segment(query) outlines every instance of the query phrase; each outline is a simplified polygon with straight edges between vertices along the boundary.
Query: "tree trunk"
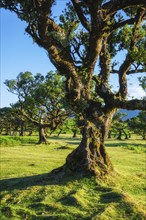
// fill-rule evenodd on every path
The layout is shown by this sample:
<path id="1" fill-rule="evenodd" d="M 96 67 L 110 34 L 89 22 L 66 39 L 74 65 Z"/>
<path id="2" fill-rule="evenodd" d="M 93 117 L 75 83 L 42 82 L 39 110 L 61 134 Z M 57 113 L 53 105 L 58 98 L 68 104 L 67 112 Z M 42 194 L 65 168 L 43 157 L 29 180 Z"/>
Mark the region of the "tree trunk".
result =
<path id="1" fill-rule="evenodd" d="M 108 133 L 108 137 L 110 140 L 112 132 L 111 129 Z"/>
<path id="2" fill-rule="evenodd" d="M 128 140 L 128 138 L 129 140 L 128 135 L 125 131 L 126 130 L 123 130 L 124 136 L 125 134 L 125 139 Z"/>
<path id="3" fill-rule="evenodd" d="M 34 131 L 30 130 L 28 136 L 31 136 L 33 132 Z"/>
<path id="4" fill-rule="evenodd" d="M 76 138 L 77 136 L 77 130 L 76 129 L 72 130 L 73 132 L 73 138 Z"/>
<path id="5" fill-rule="evenodd" d="M 146 133 L 144 132 L 143 131 L 142 139 L 145 140 L 146 140 Z"/>
<path id="6" fill-rule="evenodd" d="M 44 143 L 47 144 L 47 140 L 45 136 L 45 131 L 43 127 L 41 125 L 39 128 L 39 139 L 38 144 Z"/>
<path id="7" fill-rule="evenodd" d="M 61 130 L 59 131 L 57 137 L 58 135 L 58 138 L 61 133 L 63 129 L 59 129 Z"/>
<path id="8" fill-rule="evenodd" d="M 20 131 L 19 136 L 24 136 L 24 123 L 21 123 L 20 127 Z"/>
<path id="9" fill-rule="evenodd" d="M 122 130 L 120 129 L 118 130 L 119 134 L 118 135 L 117 140 L 122 140 Z"/>
<path id="10" fill-rule="evenodd" d="M 53 173 L 57 173 L 62 170 L 62 175 L 66 174 L 65 173 L 69 174 L 77 173 L 82 176 L 82 175 L 86 175 L 93 174 L 99 177 L 100 175 L 100 177 L 108 173 L 113 170 L 113 168 L 110 160 L 106 152 L 104 144 L 105 140 L 105 136 L 106 136 L 108 132 L 108 128 L 109 128 L 105 122 L 104 127 L 99 126 L 99 128 L 92 123 L 93 122 L 88 121 L 87 122 L 82 131 L 82 139 L 80 145 L 71 153 L 70 153 L 66 159 L 66 162 L 63 167 L 61 167 L 53 171 Z M 98 124 L 97 122 L 96 125 Z"/>

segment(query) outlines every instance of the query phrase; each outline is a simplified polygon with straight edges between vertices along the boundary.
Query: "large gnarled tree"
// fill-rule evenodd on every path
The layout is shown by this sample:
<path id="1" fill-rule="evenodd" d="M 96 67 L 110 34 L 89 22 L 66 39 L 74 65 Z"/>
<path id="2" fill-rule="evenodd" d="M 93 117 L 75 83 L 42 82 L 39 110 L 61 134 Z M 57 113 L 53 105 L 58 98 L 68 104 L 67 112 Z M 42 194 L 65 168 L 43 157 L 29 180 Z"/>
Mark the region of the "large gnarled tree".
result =
<path id="1" fill-rule="evenodd" d="M 26 1 L 16 0 L 2 0 L 0 5 L 4 8 L 15 12 L 21 20 L 25 20 L 27 24 L 26 32 L 30 35 L 37 44 L 46 50 L 50 59 L 60 74 L 66 76 L 66 96 L 71 107 L 76 113 L 81 115 L 83 119 L 82 140 L 78 148 L 67 157 L 65 165 L 57 171 L 68 172 L 78 172 L 82 174 L 93 173 L 97 175 L 102 175 L 112 171 L 112 166 L 110 160 L 105 150 L 104 144 L 106 136 L 110 127 L 112 117 L 116 110 L 120 108 L 132 110 L 137 109 L 146 109 L 146 101 L 137 99 L 127 100 L 127 75 L 145 71 L 146 55 L 144 47 L 146 45 L 144 20 L 146 16 L 146 1 L 144 0 L 85 0 L 68 0 L 66 8 L 57 20 L 53 15 L 53 8 L 56 0 L 30 0 Z M 109 83 L 110 73 L 118 75 L 119 81 L 119 91 L 113 92 Z M 121 51 L 126 51 L 122 62 L 117 64 L 114 58 Z"/>

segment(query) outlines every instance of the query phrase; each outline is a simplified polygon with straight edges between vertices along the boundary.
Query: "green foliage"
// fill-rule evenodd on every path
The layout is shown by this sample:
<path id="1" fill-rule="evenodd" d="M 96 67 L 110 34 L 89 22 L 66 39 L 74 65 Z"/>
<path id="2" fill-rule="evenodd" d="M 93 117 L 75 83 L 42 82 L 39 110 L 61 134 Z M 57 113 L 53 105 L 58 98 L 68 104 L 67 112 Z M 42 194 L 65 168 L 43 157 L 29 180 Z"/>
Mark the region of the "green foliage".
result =
<path id="1" fill-rule="evenodd" d="M 113 132 L 114 136 L 117 135 L 117 139 L 121 140 L 123 137 L 124 134 L 124 138 L 127 139 L 128 139 L 130 132 L 130 128 L 129 128 L 127 123 L 128 122 L 124 121 L 124 117 L 128 114 L 120 112 L 116 112 L 114 116 L 113 115 L 112 123 L 109 133 L 109 138 Z"/>
<path id="2" fill-rule="evenodd" d="M 142 135 L 143 139 L 146 139 L 146 111 L 141 111 L 138 116 L 133 118 L 128 121 L 128 124 L 131 129 L 132 130 L 137 134 L 138 134 Z"/>
<path id="3" fill-rule="evenodd" d="M 68 115 L 67 111 L 65 111 L 64 104 L 65 95 L 64 91 L 63 82 L 63 78 L 56 74 L 51 71 L 44 76 L 39 73 L 33 76 L 32 73 L 28 72 L 21 73 L 17 76 L 16 80 L 6 80 L 5 82 L 10 92 L 17 94 L 19 100 L 17 104 L 13 105 L 17 110 L 18 113 L 23 120 L 27 120 L 26 119 L 38 127 L 39 126 L 49 127 L 50 129 L 55 130 L 59 124 L 63 124 Z"/>
<path id="4" fill-rule="evenodd" d="M 146 76 L 142 77 L 139 77 L 139 79 L 140 85 L 145 92 L 146 92 Z"/>
<path id="5" fill-rule="evenodd" d="M 0 146 L 8 146 L 6 147 L 14 146 L 12 147 L 19 145 L 28 144 L 32 144 L 36 142 L 36 138 L 31 137 L 27 137 L 23 138 L 25 137 L 13 136 L 1 136 L 0 139 Z"/>

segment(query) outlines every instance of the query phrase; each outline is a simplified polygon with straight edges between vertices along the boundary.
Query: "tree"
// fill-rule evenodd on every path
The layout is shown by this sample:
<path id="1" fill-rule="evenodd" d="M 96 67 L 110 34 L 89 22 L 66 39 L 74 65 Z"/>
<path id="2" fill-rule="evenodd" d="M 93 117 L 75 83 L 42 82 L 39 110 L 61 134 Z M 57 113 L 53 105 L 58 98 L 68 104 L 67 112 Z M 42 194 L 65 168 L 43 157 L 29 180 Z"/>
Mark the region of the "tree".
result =
<path id="1" fill-rule="evenodd" d="M 38 144 L 41 144 L 43 142 L 47 143 L 45 135 L 45 128 L 49 128 L 54 131 L 59 125 L 63 124 L 66 119 L 67 119 L 69 115 L 69 111 L 65 111 L 63 107 L 62 100 L 63 102 L 64 93 L 61 79 L 58 75 L 53 73 L 54 72 L 49 72 L 45 77 L 41 74 L 37 74 L 34 76 L 29 72 L 24 73 L 20 73 L 15 80 L 6 80 L 5 83 L 7 86 L 9 91 L 17 95 L 19 100 L 17 104 L 15 104 L 15 108 L 17 108 L 18 114 L 21 115 L 21 121 L 26 119 L 32 123 L 38 128 L 39 134 L 39 139 Z"/>
<path id="2" fill-rule="evenodd" d="M 53 7 L 56 1 L 54 0 L 39 0 L 27 1 L 1 0 L 1 7 L 15 12 L 20 19 L 27 22 L 27 26 L 26 31 L 40 47 L 44 48 L 47 52 L 51 61 L 57 69 L 59 74 L 64 75 L 66 79 L 66 96 L 71 109 L 82 116 L 83 120 L 82 140 L 78 148 L 76 149 L 67 157 L 66 162 L 62 167 L 56 170 L 56 172 L 66 173 L 73 172 L 83 174 L 94 174 L 100 176 L 108 173 L 113 170 L 111 162 L 105 150 L 104 143 L 111 124 L 112 117 L 118 108 L 131 110 L 138 109 L 142 110 L 146 108 L 146 104 L 145 100 L 127 100 L 127 75 L 145 72 L 146 54 L 145 48 L 146 41 L 145 37 L 146 27 L 144 21 L 146 14 L 145 10 L 146 4 L 145 0 L 125 0 L 121 1 L 117 0 L 68 0 L 64 12 L 60 15 L 59 19 L 53 18 Z M 111 74 L 117 74 L 119 79 L 119 90 L 115 92 L 111 89 L 109 79 Z M 116 57 L 121 51 L 125 51 L 124 60 L 119 63 L 115 62 Z"/>
<path id="3" fill-rule="evenodd" d="M 128 139 L 130 134 L 129 131 L 128 125 L 126 121 L 123 120 L 123 118 L 127 115 L 126 113 L 118 112 L 113 116 L 112 123 L 112 124 L 108 134 L 108 138 L 111 138 L 111 134 L 114 133 L 114 137 L 116 132 L 116 135 L 118 132 L 118 136 L 117 138 L 118 140 L 122 140 L 122 133 L 125 137 L 125 139 Z"/>
<path id="4" fill-rule="evenodd" d="M 1 129 L 0 133 L 6 132 L 3 134 L 8 135 L 13 135 L 17 132 L 19 132 L 19 135 L 22 136 L 23 136 L 24 128 L 24 120 L 20 119 L 18 113 L 16 111 L 15 107 L 13 106 L 9 107 L 0 108 L 0 119 Z"/>
<path id="5" fill-rule="evenodd" d="M 75 115 L 74 115 L 70 118 L 69 118 L 63 126 L 62 125 L 58 134 L 58 137 L 61 132 L 66 132 L 66 133 L 70 132 L 68 133 L 73 133 L 73 138 L 76 138 L 78 133 L 80 133 L 78 122 L 79 121 L 79 117 Z"/>
<path id="6" fill-rule="evenodd" d="M 146 111 L 140 111 L 140 112 L 137 117 L 131 118 L 133 119 L 128 120 L 128 124 L 132 131 L 133 131 L 137 134 L 142 135 L 143 140 L 146 140 Z"/>
<path id="7" fill-rule="evenodd" d="M 3 107 L 5 108 L 0 108 L 0 125 L 1 123 L 0 133 L 4 132 L 5 130 L 5 135 L 10 135 L 12 130 L 13 125 L 13 121 L 12 110 L 10 107 Z"/>

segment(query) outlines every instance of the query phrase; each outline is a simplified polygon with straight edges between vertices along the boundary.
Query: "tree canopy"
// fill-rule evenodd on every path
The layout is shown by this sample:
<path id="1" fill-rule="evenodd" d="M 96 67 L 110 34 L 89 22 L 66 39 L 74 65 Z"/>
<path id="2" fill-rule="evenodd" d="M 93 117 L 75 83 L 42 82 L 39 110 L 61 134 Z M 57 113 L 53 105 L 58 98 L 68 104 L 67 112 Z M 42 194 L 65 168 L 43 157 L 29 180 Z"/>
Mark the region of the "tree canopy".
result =
<path id="1" fill-rule="evenodd" d="M 64 100 L 64 92 L 63 81 L 60 76 L 55 73 L 51 72 L 47 73 L 45 77 L 39 73 L 33 76 L 31 72 L 19 73 L 16 79 L 12 80 L 6 80 L 5 83 L 7 86 L 9 91 L 17 95 L 19 101 L 15 106 L 17 109 L 19 115 L 21 115 L 21 118 L 29 120 L 32 123 L 37 127 L 40 128 L 40 132 L 42 132 L 42 129 L 48 128 L 51 130 L 55 130 L 58 126 L 63 124 L 66 119 L 67 119 L 72 112 L 64 109 L 65 104 L 63 104 Z M 40 135 L 39 143 L 47 140 L 44 138 L 42 140 Z"/>
<path id="2" fill-rule="evenodd" d="M 113 0 L 109 1 L 100 0 L 92 1 L 86 1 L 73 0 L 67 2 L 67 7 L 59 17 L 59 21 L 55 22 L 55 18 L 53 16 L 53 6 L 56 1 L 54 0 L 46 0 L 23 1 L 3 0 L 0 6 L 15 12 L 21 20 L 25 20 L 28 24 L 26 31 L 34 40 L 38 45 L 46 49 L 51 61 L 60 72 L 67 77 L 67 87 L 72 95 L 74 100 L 86 99 L 91 96 L 91 91 L 90 89 L 93 79 L 96 83 L 96 96 L 100 96 L 105 102 L 105 104 L 111 104 L 111 101 L 117 108 L 123 108 L 134 109 L 139 108 L 144 109 L 143 102 L 137 102 L 133 100 L 127 102 L 123 101 L 127 93 L 127 82 L 126 77 L 127 75 L 145 71 L 146 54 L 145 49 L 145 45 L 146 25 L 144 21 L 145 17 L 145 0 L 135 1 L 121 1 L 121 2 Z M 115 95 L 111 90 L 108 84 L 109 77 L 111 72 L 113 73 L 117 73 L 119 77 L 119 90 Z M 125 50 L 126 55 L 123 61 L 120 65 L 116 64 L 113 58 L 122 50 Z M 99 75 L 93 77 L 95 68 L 97 61 L 99 66 Z"/>
<path id="3" fill-rule="evenodd" d="M 128 124 L 131 130 L 133 131 L 137 134 L 141 135 L 144 141 L 145 139 L 146 141 L 146 111 L 141 111 L 138 115 L 138 116 L 133 118 L 129 120 L 128 119 Z"/>
<path id="4" fill-rule="evenodd" d="M 111 163 L 104 147 L 104 142 L 110 127 L 112 117 L 117 109 L 121 108 L 130 110 L 139 109 L 143 110 L 146 109 L 146 100 L 131 99 L 127 99 L 128 90 L 127 81 L 127 76 L 131 74 L 145 73 L 146 69 L 146 25 L 145 21 L 146 15 L 146 0 L 140 0 L 68 0 L 65 8 L 61 14 L 56 18 L 53 14 L 53 10 L 56 0 L 29 0 L 25 1 L 17 0 L 2 0 L 0 4 L 3 8 L 7 9 L 16 13 L 20 19 L 26 21 L 27 24 L 26 31 L 38 45 L 46 50 L 51 61 L 57 69 L 59 74 L 65 76 L 66 80 L 66 96 L 71 109 L 82 116 L 84 120 L 84 128 L 82 133 L 83 137 L 79 147 L 68 156 L 65 165 L 60 169 L 64 171 L 69 170 L 82 173 L 90 172 L 98 175 L 102 175 L 112 170 Z M 118 78 L 118 91 L 113 91 L 109 82 L 110 74 L 117 74 Z M 123 59 L 117 63 L 116 59 L 122 54 Z"/>

